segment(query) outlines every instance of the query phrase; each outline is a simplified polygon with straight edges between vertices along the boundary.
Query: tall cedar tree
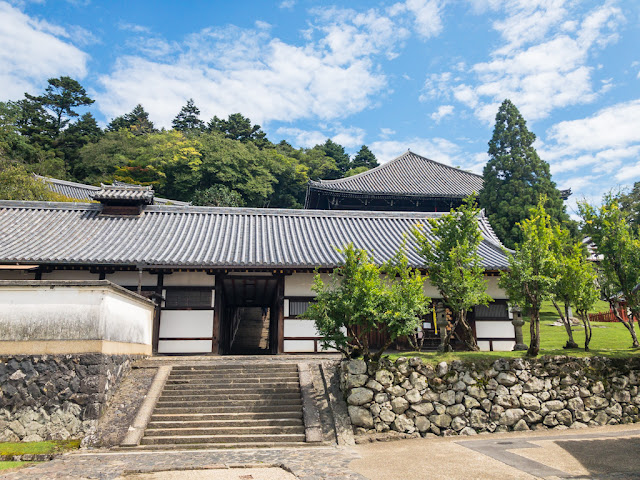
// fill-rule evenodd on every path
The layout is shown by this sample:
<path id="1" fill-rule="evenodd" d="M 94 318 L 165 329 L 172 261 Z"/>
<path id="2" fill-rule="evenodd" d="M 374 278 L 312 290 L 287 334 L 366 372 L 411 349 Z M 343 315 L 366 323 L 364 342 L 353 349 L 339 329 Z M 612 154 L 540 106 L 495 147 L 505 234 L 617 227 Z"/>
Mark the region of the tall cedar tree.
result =
<path id="1" fill-rule="evenodd" d="M 193 99 L 189 99 L 186 105 L 182 107 L 180 111 L 172 121 L 173 128 L 184 133 L 191 132 L 199 132 L 205 129 L 205 123 L 199 119 L 200 111 L 198 107 L 195 104 Z"/>
<path id="2" fill-rule="evenodd" d="M 366 145 L 362 145 L 362 146 L 353 159 L 350 168 L 352 169 L 360 167 L 366 167 L 367 169 L 371 169 L 380 166 L 375 156 L 371 151 Z"/>
<path id="3" fill-rule="evenodd" d="M 251 142 L 261 149 L 269 145 L 270 143 L 260 125 L 253 125 L 251 121 L 248 117 L 244 117 L 241 113 L 235 113 L 229 115 L 227 120 L 221 119 L 216 116 L 213 117 L 207 126 L 209 132 L 221 132 L 227 139 L 238 140 L 244 142 Z"/>
<path id="4" fill-rule="evenodd" d="M 153 122 L 149 118 L 149 114 L 144 109 L 142 105 L 138 104 L 131 112 L 115 118 L 111 121 L 107 127 L 107 131 L 117 131 L 121 129 L 129 130 L 131 132 L 135 135 L 143 135 L 156 132 Z"/>
<path id="5" fill-rule="evenodd" d="M 518 223 L 527 217 L 529 210 L 538 203 L 539 198 L 543 195 L 547 197 L 546 208 L 551 218 L 560 224 L 569 221 L 560 194 L 551 178 L 548 163 L 540 159 L 533 145 L 536 137 L 526 126 L 526 122 L 514 104 L 508 98 L 501 105 L 496 116 L 496 122 L 492 138 L 489 143 L 489 160 L 483 170 L 484 185 L 479 198 L 480 205 L 485 211 L 495 232 L 507 247 L 513 248 L 522 238 Z"/>
<path id="6" fill-rule="evenodd" d="M 487 286 L 484 276 L 484 268 L 478 251 L 482 238 L 477 219 L 480 212 L 476 205 L 475 196 L 470 196 L 458 209 L 438 218 L 428 219 L 431 228 L 431 232 L 426 232 L 420 227 L 414 228 L 413 233 L 416 240 L 418 254 L 423 257 L 430 281 L 438 290 L 445 305 L 452 313 L 453 322 L 440 348 L 444 351 L 450 350 L 450 339 L 458 327 L 462 328 L 464 336 L 463 340 L 468 350 L 477 351 L 478 347 L 473 331 L 467 320 L 467 313 L 476 305 L 487 305 L 492 299 L 486 293 Z"/>
<path id="7" fill-rule="evenodd" d="M 331 175 L 331 179 L 340 178 L 351 168 L 350 159 L 343 146 L 334 142 L 330 139 L 327 139 L 325 143 L 322 145 L 325 155 L 334 159 L 338 171 L 336 171 L 334 175 Z"/>
<path id="8" fill-rule="evenodd" d="M 518 243 L 514 253 L 507 252 L 509 263 L 509 270 L 501 274 L 500 287 L 506 290 L 511 301 L 525 308 L 530 317 L 530 345 L 527 352 L 527 356 L 537 356 L 540 349 L 540 311 L 542 302 L 550 297 L 555 285 L 558 269 L 558 264 L 553 248 L 555 239 L 550 217 L 547 213 L 544 206 L 545 199 L 543 195 L 536 207 L 531 209 L 529 218 L 522 221 L 518 226 L 522 231 L 522 242 Z"/>

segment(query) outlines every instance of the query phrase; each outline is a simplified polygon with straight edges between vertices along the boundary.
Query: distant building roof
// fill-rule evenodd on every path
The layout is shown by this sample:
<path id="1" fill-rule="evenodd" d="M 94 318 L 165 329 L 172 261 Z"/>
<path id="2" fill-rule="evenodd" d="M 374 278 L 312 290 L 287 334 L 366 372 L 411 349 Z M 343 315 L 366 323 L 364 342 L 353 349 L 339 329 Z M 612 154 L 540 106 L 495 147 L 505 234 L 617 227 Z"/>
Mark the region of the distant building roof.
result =
<path id="1" fill-rule="evenodd" d="M 43 180 L 51 191 L 60 195 L 82 201 L 89 202 L 94 199 L 93 194 L 99 191 L 102 187 L 95 186 L 37 175 L 35 177 Z M 186 202 L 155 197 L 153 202 L 157 204 L 189 205 L 189 202 Z M 135 186 L 122 182 L 114 181 L 114 185 L 121 186 Z"/>
<path id="2" fill-rule="evenodd" d="M 309 186 L 313 189 L 337 192 L 343 192 L 411 196 L 442 197 L 456 197 L 463 198 L 468 196 L 474 192 L 478 193 L 482 187 L 482 176 L 443 164 L 408 151 L 402 155 L 382 165 L 362 173 L 349 177 L 336 180 L 329 180 L 311 181 Z"/>
<path id="3" fill-rule="evenodd" d="M 338 211 L 162 206 L 158 205 L 142 206 L 142 214 L 134 216 L 117 216 L 101 215 L 103 204 L 0 201 L 0 263 L 88 265 L 143 265 L 151 267 L 232 268 L 331 268 L 340 264 L 342 258 L 335 249 L 350 242 L 372 253 L 378 262 L 385 262 L 395 253 L 412 227 L 422 223 L 429 237 L 430 226 L 425 219 L 439 217 L 439 213 L 391 212 L 352 212 Z M 486 270 L 507 269 L 508 263 L 501 245 L 483 214 L 477 218 L 484 238 L 478 250 Z M 407 254 L 413 267 L 420 267 L 423 260 L 415 253 L 413 242 L 409 234 Z"/>
<path id="4" fill-rule="evenodd" d="M 134 202 L 142 204 L 150 205 L 154 203 L 154 190 L 149 186 L 119 185 L 106 185 L 102 184 L 100 189 L 92 194 L 92 199 L 102 202 L 117 201 Z"/>

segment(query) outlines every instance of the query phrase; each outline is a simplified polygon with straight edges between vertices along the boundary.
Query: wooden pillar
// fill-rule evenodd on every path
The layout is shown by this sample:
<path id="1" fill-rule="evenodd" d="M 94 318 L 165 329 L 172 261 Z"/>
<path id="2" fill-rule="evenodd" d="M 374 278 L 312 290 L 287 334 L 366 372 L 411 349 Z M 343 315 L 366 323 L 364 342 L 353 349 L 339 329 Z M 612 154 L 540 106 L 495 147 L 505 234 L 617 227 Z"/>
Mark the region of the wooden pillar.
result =
<path id="1" fill-rule="evenodd" d="M 223 302 L 223 280 L 224 276 L 221 274 L 215 274 L 214 301 L 214 314 L 213 327 L 212 350 L 212 354 L 220 354 L 220 347 L 221 331 L 220 333 Z"/>
<path id="2" fill-rule="evenodd" d="M 163 298 L 162 294 L 163 288 L 164 274 L 161 272 L 157 272 L 157 282 L 154 299 L 156 306 L 154 312 L 154 317 L 152 331 L 152 351 L 154 354 L 158 352 L 159 334 L 160 320 L 162 305 Z"/>
<path id="3" fill-rule="evenodd" d="M 277 353 L 284 353 L 284 301 L 285 279 L 285 275 L 277 275 L 277 288 L 276 292 L 277 312 L 278 317 L 277 318 Z"/>

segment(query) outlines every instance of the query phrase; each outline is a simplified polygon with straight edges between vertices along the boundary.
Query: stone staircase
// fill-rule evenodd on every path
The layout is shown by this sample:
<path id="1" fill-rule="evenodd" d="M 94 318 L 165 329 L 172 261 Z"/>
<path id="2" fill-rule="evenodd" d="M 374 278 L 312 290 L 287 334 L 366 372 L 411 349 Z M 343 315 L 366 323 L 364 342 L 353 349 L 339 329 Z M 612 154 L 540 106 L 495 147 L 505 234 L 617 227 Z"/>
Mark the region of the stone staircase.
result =
<path id="1" fill-rule="evenodd" d="M 220 364 L 220 365 L 174 366 L 165 384 L 140 443 L 141 447 L 152 448 L 193 448 L 293 446 L 305 444 L 305 431 L 298 368 L 296 364 Z"/>
<path id="2" fill-rule="evenodd" d="M 249 308 L 240 308 L 240 313 L 241 319 L 232 345 L 230 350 L 239 352 L 248 351 L 268 350 L 269 346 L 269 314 L 262 316 L 262 309 L 258 307 L 251 307 Z"/>

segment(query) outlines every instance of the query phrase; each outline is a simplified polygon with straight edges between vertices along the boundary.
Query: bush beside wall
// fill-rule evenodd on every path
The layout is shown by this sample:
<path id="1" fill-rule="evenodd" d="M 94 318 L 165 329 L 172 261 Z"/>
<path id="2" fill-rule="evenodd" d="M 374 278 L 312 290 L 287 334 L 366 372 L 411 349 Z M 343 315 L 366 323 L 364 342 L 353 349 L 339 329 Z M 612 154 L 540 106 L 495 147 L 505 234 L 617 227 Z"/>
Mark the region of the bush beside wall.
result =
<path id="1" fill-rule="evenodd" d="M 356 435 L 394 431 L 406 434 L 435 435 L 474 435 L 478 433 L 572 428 L 638 422 L 640 405 L 640 359 L 617 360 L 598 357 L 573 358 L 561 356 L 536 359 L 500 359 L 485 365 L 455 361 L 434 366 L 424 364 L 420 358 L 400 358 L 394 363 L 385 358 L 377 365 L 367 365 L 361 360 L 343 361 L 341 365 L 341 385 L 347 401 L 349 414 Z"/>

